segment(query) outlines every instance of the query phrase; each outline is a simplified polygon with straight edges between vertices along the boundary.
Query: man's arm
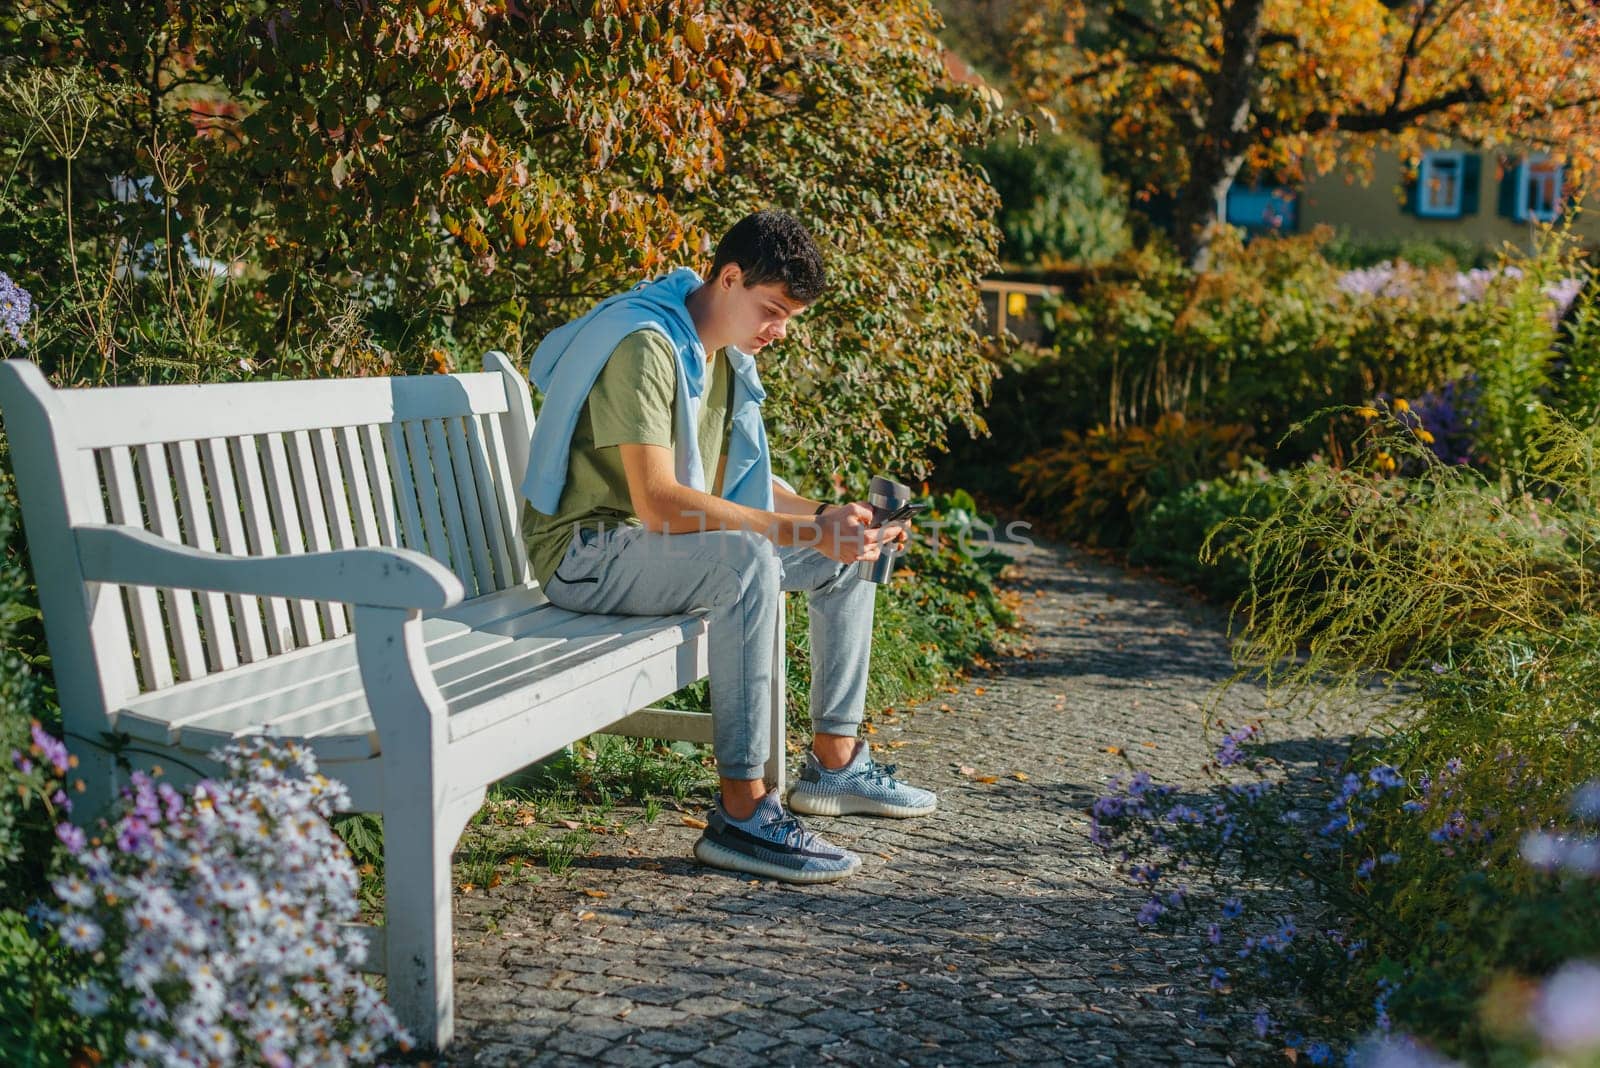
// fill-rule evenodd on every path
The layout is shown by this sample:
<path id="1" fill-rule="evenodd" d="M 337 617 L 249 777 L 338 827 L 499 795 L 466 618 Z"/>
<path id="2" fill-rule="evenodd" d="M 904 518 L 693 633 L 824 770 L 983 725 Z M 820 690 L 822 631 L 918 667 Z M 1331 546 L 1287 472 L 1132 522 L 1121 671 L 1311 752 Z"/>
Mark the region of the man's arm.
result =
<path id="1" fill-rule="evenodd" d="M 816 513 L 821 502 L 808 499 L 793 492 L 774 479 L 773 488 L 775 509 L 778 513 L 810 516 Z"/>
<path id="2" fill-rule="evenodd" d="M 672 450 L 658 445 L 623 444 L 618 446 L 635 513 L 648 529 L 665 533 L 687 533 L 718 529 L 745 530 L 760 534 L 780 545 L 811 547 L 843 563 L 875 559 L 885 532 L 866 527 L 871 511 L 860 505 L 827 510 L 821 518 L 811 517 L 816 501 L 802 512 L 768 511 L 744 506 L 684 485 L 677 481 Z"/>

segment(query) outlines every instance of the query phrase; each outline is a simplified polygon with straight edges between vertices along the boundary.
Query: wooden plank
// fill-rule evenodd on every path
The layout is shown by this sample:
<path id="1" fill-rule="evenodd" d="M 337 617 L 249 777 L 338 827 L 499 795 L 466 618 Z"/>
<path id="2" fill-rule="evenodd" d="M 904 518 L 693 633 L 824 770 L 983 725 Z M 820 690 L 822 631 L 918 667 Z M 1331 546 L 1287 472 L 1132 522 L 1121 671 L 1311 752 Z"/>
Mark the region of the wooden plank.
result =
<path id="1" fill-rule="evenodd" d="M 145 690 L 153 690 L 171 686 L 175 682 L 167 640 L 156 590 L 147 586 L 124 586 L 128 598 L 134 637 L 137 644 L 140 674 Z M 131 451 L 125 447 L 106 450 L 103 459 L 112 521 L 119 524 L 145 528 Z"/>
<path id="2" fill-rule="evenodd" d="M 216 552 L 218 548 L 205 490 L 205 481 L 196 444 L 192 441 L 182 441 L 168 447 L 176 454 L 177 462 L 175 471 L 185 531 L 185 543 L 207 552 Z M 206 645 L 209 652 L 212 671 L 226 670 L 238 665 L 239 660 L 234 642 L 226 598 L 220 593 L 205 590 L 198 595 Z"/>
<path id="3" fill-rule="evenodd" d="M 428 421 L 430 442 L 436 459 L 436 472 L 446 510 L 446 524 L 451 536 L 453 554 L 468 563 L 471 579 L 467 586 L 474 596 L 496 588 L 472 478 L 470 460 L 465 454 L 465 439 L 458 420 Z"/>
<path id="4" fill-rule="evenodd" d="M 224 673 L 176 685 L 157 694 L 147 694 L 124 704 L 116 714 L 151 722 L 181 725 L 230 712 L 260 697 L 284 691 L 355 667 L 352 641 L 347 639 L 318 643 Z M 538 592 L 521 588 L 464 602 L 424 620 L 429 661 L 448 662 L 456 657 L 454 644 L 476 631 L 496 637 L 533 633 L 558 627 L 570 614 L 547 603 Z M 165 738 L 165 725 L 155 738 Z"/>
<path id="5" fill-rule="evenodd" d="M 385 545 L 380 532 L 366 466 L 362 454 L 362 443 L 356 427 L 345 427 L 336 431 L 338 459 L 345 484 L 351 496 L 356 543 L 363 546 Z"/>
<path id="6" fill-rule="evenodd" d="M 395 492 L 398 501 L 404 547 L 429 553 L 428 541 L 422 520 L 407 439 L 404 429 L 393 425 L 384 425 L 382 431 Z"/>
<path id="7" fill-rule="evenodd" d="M 141 445 L 135 449 L 135 457 L 152 531 L 170 541 L 182 543 L 183 540 L 164 445 Z M 179 679 L 192 679 L 206 675 L 206 665 L 193 592 L 188 590 L 167 588 L 160 591 L 170 629 L 170 642 L 177 661 Z"/>
<path id="8" fill-rule="evenodd" d="M 507 401 L 501 377 L 491 372 L 397 377 L 58 390 L 56 394 L 76 432 L 80 433 L 79 448 L 98 448 L 216 437 L 302 432 L 330 427 L 460 416 L 505 411 Z"/>
<path id="9" fill-rule="evenodd" d="M 473 492 L 461 493 L 461 476 L 450 457 L 450 446 L 442 420 L 430 419 L 421 426 L 427 437 L 427 449 L 434 459 L 434 484 L 438 491 L 438 505 L 445 521 L 445 535 L 450 541 L 450 557 L 470 596 L 477 596 L 479 591 L 474 556 L 467 546 L 467 522 L 462 507 L 462 497 L 474 497 Z M 487 593 L 495 587 L 492 580 L 481 592 Z"/>
<path id="10" fill-rule="evenodd" d="M 709 745 L 713 740 L 713 717 L 709 714 L 650 707 L 643 709 L 606 728 L 603 733 L 642 738 L 689 741 Z M 781 747 L 781 742 L 775 742 L 775 747 Z"/>
<path id="11" fill-rule="evenodd" d="M 500 497 L 495 486 L 493 470 L 479 417 L 469 417 L 461 421 L 464 431 L 464 447 L 477 496 L 477 515 L 481 522 L 487 539 L 487 549 L 493 563 L 494 588 L 503 589 L 516 583 L 507 540 L 506 522 L 501 512 Z"/>
<path id="12" fill-rule="evenodd" d="M 358 428 L 362 459 L 373 495 L 372 499 L 378 530 L 379 543 L 393 547 L 403 547 L 396 501 L 384 435 L 380 427 L 370 424 Z"/>
<path id="13" fill-rule="evenodd" d="M 216 512 L 218 535 L 222 551 L 231 555 L 246 556 L 252 555 L 241 518 L 241 502 L 225 439 L 211 438 L 200 443 L 209 492 Z M 242 661 L 253 662 L 269 654 L 262 623 L 262 607 L 259 598 L 231 595 L 227 599 L 234 619 L 236 645 Z"/>
<path id="14" fill-rule="evenodd" d="M 241 492 L 245 526 L 250 554 L 265 557 L 278 555 L 277 536 L 272 527 L 272 518 L 256 440 L 253 436 L 229 438 L 227 443 Z M 265 635 L 270 655 L 280 655 L 296 647 L 289 602 L 280 596 L 261 600 L 266 619 Z"/>
<path id="15" fill-rule="evenodd" d="M 430 455 L 424 426 L 419 421 L 402 424 L 411 474 L 426 535 L 429 555 L 451 567 L 466 585 L 465 566 L 458 560 L 453 561 L 443 523 L 443 511 L 436 480 L 434 460 Z"/>
<path id="16" fill-rule="evenodd" d="M 293 477 L 295 496 L 303 522 L 307 549 L 313 552 L 332 551 L 334 544 L 317 472 L 309 432 L 297 431 L 287 436 L 287 449 Z M 349 624 L 343 608 L 326 601 L 316 601 L 324 636 L 339 637 L 349 633 Z"/>
<path id="17" fill-rule="evenodd" d="M 523 533 L 521 527 L 522 499 L 519 492 L 520 481 L 514 478 L 506 450 L 505 437 L 500 418 L 488 416 L 482 420 L 485 431 L 489 458 L 495 473 L 494 483 L 501 517 L 508 537 L 507 547 L 511 556 L 513 581 L 518 584 L 530 583 L 532 579 Z"/>
<path id="18" fill-rule="evenodd" d="M 299 514 L 295 479 L 288 460 L 284 436 L 276 433 L 266 435 L 264 439 L 267 455 L 266 482 L 273 521 L 273 530 L 282 538 L 286 556 L 307 551 Z M 324 637 L 314 602 L 298 600 L 288 602 L 298 645 L 307 645 L 322 641 Z"/>
<path id="19" fill-rule="evenodd" d="M 338 445 L 334 430 L 322 427 L 309 435 L 314 460 L 327 514 L 330 519 L 330 532 L 335 548 L 352 548 L 358 545 L 352 519 L 350 498 L 343 468 L 338 455 Z"/>

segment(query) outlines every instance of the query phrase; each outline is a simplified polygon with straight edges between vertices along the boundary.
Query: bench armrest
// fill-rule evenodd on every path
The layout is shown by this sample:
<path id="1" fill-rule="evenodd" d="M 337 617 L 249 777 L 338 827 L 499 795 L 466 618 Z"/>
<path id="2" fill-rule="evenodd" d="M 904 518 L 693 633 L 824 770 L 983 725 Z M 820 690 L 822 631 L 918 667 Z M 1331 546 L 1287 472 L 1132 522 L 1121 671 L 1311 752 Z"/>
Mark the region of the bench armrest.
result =
<path id="1" fill-rule="evenodd" d="M 123 525 L 85 524 L 72 527 L 84 578 L 89 581 L 168 588 L 201 590 L 240 595 L 339 602 L 378 607 L 435 610 L 458 604 L 466 595 L 462 582 L 449 568 L 423 553 L 411 549 L 368 547 L 270 557 L 237 556 L 193 548 L 138 528 Z"/>

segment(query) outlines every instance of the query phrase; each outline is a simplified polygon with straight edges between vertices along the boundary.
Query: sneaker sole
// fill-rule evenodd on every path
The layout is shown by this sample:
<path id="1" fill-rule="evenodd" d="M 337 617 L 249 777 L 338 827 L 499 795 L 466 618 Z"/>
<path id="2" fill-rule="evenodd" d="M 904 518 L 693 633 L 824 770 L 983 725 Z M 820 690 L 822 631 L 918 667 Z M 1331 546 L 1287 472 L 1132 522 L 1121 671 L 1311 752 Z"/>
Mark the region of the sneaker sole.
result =
<path id="1" fill-rule="evenodd" d="M 925 806 L 898 805 L 855 795 L 817 795 L 802 791 L 798 787 L 789 795 L 788 806 L 793 812 L 807 815 L 834 816 L 861 814 L 898 818 L 908 818 L 929 815 L 937 809 L 937 800 Z"/>
<path id="2" fill-rule="evenodd" d="M 797 884 L 816 884 L 840 880 L 856 872 L 862 864 L 859 857 L 854 857 L 854 863 L 845 869 L 800 871 L 779 866 L 721 846 L 702 837 L 695 843 L 694 852 L 697 859 L 708 866 L 745 873 Z"/>

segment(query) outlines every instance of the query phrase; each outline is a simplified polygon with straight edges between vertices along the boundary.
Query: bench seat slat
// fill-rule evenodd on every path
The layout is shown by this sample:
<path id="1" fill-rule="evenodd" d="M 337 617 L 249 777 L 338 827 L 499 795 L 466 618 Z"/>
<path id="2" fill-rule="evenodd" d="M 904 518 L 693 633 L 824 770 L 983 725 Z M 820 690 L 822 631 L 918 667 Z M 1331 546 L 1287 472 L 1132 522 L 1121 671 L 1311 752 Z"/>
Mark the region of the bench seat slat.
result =
<path id="1" fill-rule="evenodd" d="M 703 638 L 704 623 L 698 616 L 630 617 L 571 613 L 548 604 L 537 590 L 526 588 L 474 600 L 423 621 L 426 653 L 449 711 L 451 737 L 461 737 L 633 664 Z M 196 684 L 139 696 L 118 709 L 116 726 L 134 737 L 203 753 L 236 737 L 265 729 L 276 736 L 309 739 L 318 755 L 333 759 L 358 759 L 378 753 L 377 737 L 357 668 L 353 638 L 343 638 L 210 676 Z"/>
<path id="2" fill-rule="evenodd" d="M 297 686 L 309 686 L 326 677 L 355 671 L 353 652 L 343 647 L 354 641 L 349 637 L 294 650 L 270 661 L 182 683 L 165 690 L 130 699 L 117 711 L 118 727 L 143 740 L 167 743 L 177 729 L 210 721 L 229 730 L 229 737 L 255 717 L 254 701 L 271 702 L 272 695 Z M 518 615 L 540 612 L 546 605 L 542 597 L 526 589 L 461 603 L 431 621 L 429 641 L 449 641 L 478 627 L 504 626 Z"/>

